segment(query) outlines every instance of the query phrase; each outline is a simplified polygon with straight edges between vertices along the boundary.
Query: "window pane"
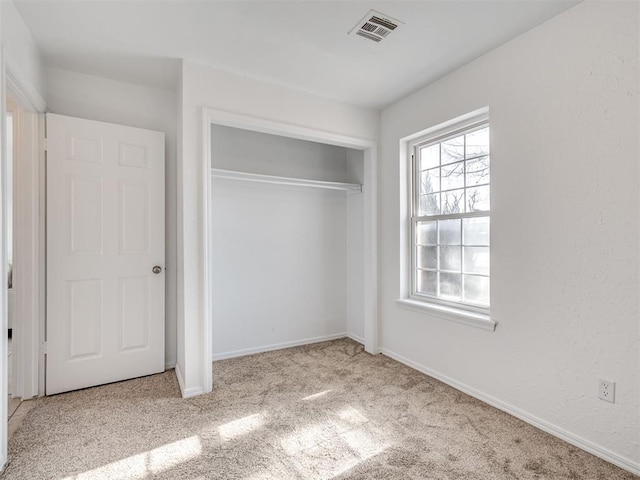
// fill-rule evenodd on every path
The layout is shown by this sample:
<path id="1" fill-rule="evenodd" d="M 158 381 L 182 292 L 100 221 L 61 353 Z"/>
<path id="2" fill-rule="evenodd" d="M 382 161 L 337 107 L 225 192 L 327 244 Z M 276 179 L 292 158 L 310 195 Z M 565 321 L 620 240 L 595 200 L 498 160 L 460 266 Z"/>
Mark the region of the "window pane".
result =
<path id="1" fill-rule="evenodd" d="M 427 245 L 437 245 L 437 225 L 436 221 L 428 221 L 426 222 L 417 222 L 416 227 L 416 240 L 418 244 Z"/>
<path id="2" fill-rule="evenodd" d="M 490 241 L 490 131 L 488 126 L 476 127 L 454 137 L 437 143 L 429 145 L 439 134 L 419 140 L 423 143 L 412 151 L 416 156 L 416 161 L 413 182 L 413 233 L 411 277 L 413 293 L 426 296 L 431 296 L 455 303 L 461 302 L 482 307 L 489 307 Z M 414 219 L 422 216 L 420 222 Z"/>
<path id="3" fill-rule="evenodd" d="M 442 193 L 442 203 L 441 208 L 442 214 L 446 214 L 461 213 L 464 211 L 464 189 L 460 189 Z"/>
<path id="4" fill-rule="evenodd" d="M 416 289 L 417 293 L 425 294 L 435 296 L 437 295 L 436 272 L 432 271 L 417 271 L 416 274 Z"/>
<path id="5" fill-rule="evenodd" d="M 467 189 L 467 212 L 482 211 L 489 211 L 490 207 L 490 193 L 489 186 L 479 187 L 471 188 Z"/>
<path id="6" fill-rule="evenodd" d="M 420 170 L 423 170 L 439 166 L 440 154 L 440 144 L 436 144 L 431 146 L 427 147 L 420 148 L 420 154 L 419 152 L 420 160 Z"/>
<path id="7" fill-rule="evenodd" d="M 440 168 L 428 170 L 420 172 L 421 179 L 420 186 L 420 193 L 421 195 L 440 191 L 440 174 L 439 176 Z"/>
<path id="8" fill-rule="evenodd" d="M 472 273 L 488 275 L 490 270 L 490 256 L 489 247 L 464 247 L 464 273 Z"/>
<path id="9" fill-rule="evenodd" d="M 437 246 L 430 247 L 426 247 L 420 246 L 417 249 L 417 253 L 416 266 L 419 268 L 430 268 L 437 269 Z"/>
<path id="10" fill-rule="evenodd" d="M 464 293 L 463 297 L 465 301 L 488 307 L 490 300 L 490 281 L 488 277 L 484 277 L 471 275 L 464 275 Z"/>
<path id="11" fill-rule="evenodd" d="M 443 165 L 446 164 L 456 162 L 464 159 L 464 135 L 458 136 L 460 137 L 453 138 L 441 143 L 441 162 Z"/>
<path id="12" fill-rule="evenodd" d="M 457 246 L 440 246 L 440 270 L 461 271 L 461 247 Z"/>
<path id="13" fill-rule="evenodd" d="M 420 202 L 418 216 L 427 215 L 436 215 L 440 213 L 440 193 L 425 195 L 420 196 Z"/>
<path id="14" fill-rule="evenodd" d="M 488 155 L 490 142 L 489 131 L 489 127 L 485 128 L 469 134 L 466 137 L 466 158 L 484 155 Z"/>
<path id="15" fill-rule="evenodd" d="M 469 218 L 463 219 L 463 245 L 490 246 L 490 222 L 489 217 L 478 217 L 476 218 Z"/>
<path id="16" fill-rule="evenodd" d="M 450 220 L 442 220 L 438 222 L 439 228 L 439 243 L 443 245 L 461 245 L 461 219 L 452 219 Z"/>
<path id="17" fill-rule="evenodd" d="M 440 297 L 451 300 L 460 300 L 462 288 L 461 287 L 461 279 L 462 275 L 453 273 L 444 273 L 439 273 L 440 283 L 439 287 L 440 293 Z"/>
<path id="18" fill-rule="evenodd" d="M 453 189 L 464 188 L 464 162 L 449 165 L 441 167 L 441 190 L 449 190 Z"/>
<path id="19" fill-rule="evenodd" d="M 484 184 L 488 184 L 490 181 L 490 172 L 489 157 L 480 157 L 479 159 L 468 161 L 466 163 L 466 187 Z"/>

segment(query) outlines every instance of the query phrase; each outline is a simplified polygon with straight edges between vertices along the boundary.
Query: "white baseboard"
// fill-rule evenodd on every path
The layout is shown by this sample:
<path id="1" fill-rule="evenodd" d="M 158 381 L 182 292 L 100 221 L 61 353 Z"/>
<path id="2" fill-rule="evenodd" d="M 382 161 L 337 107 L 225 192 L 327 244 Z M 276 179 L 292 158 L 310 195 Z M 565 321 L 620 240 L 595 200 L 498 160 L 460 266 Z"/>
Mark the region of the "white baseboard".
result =
<path id="1" fill-rule="evenodd" d="M 271 351 L 300 346 L 348 337 L 348 333 L 340 333 L 329 335 L 309 338 L 286 342 L 238 350 L 220 353 L 213 353 L 212 360 L 214 361 L 227 359 Z"/>
<path id="2" fill-rule="evenodd" d="M 175 361 L 170 363 L 166 363 L 165 366 L 165 371 L 172 370 L 170 369 L 175 369 L 176 365 Z"/>
<path id="3" fill-rule="evenodd" d="M 201 395 L 205 393 L 203 389 L 195 387 L 185 390 L 182 391 L 182 395 L 183 399 L 194 397 Z"/>
<path id="4" fill-rule="evenodd" d="M 622 468 L 636 475 L 640 475 L 640 463 L 634 461 L 609 450 L 553 424 L 476 389 L 435 371 L 385 348 L 381 348 L 381 353 L 395 360 L 436 379 L 454 388 L 480 400 L 494 407 L 518 418 L 529 424 L 561 439 L 604 460 Z"/>
<path id="5" fill-rule="evenodd" d="M 180 369 L 177 364 L 174 369 L 178 382 L 181 392 L 184 398 L 184 389 L 185 391 L 184 383 Z"/>
<path id="6" fill-rule="evenodd" d="M 197 387 L 193 387 L 189 389 L 185 389 L 185 386 L 182 374 L 178 365 L 175 365 L 175 372 L 183 398 L 188 398 L 196 396 L 205 393 L 202 389 Z"/>
<path id="7" fill-rule="evenodd" d="M 363 345 L 365 344 L 364 338 L 357 335 L 351 333 L 347 333 L 346 336 L 351 339 Z"/>

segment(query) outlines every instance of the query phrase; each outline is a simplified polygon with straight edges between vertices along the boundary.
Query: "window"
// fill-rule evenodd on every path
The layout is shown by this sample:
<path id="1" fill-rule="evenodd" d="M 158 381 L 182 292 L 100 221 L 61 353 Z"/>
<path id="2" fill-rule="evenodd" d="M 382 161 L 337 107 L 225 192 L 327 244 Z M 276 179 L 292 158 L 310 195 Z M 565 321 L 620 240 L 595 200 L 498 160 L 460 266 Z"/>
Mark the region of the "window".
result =
<path id="1" fill-rule="evenodd" d="M 480 313 L 488 313 L 490 298 L 490 159 L 489 124 L 486 120 L 436 133 L 413 141 L 408 145 L 412 169 L 411 180 L 411 212 L 410 299 L 425 302 L 434 303 Z"/>

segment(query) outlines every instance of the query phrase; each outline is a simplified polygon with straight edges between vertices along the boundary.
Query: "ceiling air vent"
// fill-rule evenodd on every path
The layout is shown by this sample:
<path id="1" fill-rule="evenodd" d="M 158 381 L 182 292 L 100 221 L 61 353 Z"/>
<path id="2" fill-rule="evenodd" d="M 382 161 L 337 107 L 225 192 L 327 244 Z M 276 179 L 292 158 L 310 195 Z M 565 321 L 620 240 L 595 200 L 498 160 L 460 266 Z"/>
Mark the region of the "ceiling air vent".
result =
<path id="1" fill-rule="evenodd" d="M 379 42 L 384 39 L 402 23 L 404 23 L 394 19 L 375 10 L 370 10 L 349 32 L 349 34 L 354 33 L 360 36 L 376 42 Z"/>

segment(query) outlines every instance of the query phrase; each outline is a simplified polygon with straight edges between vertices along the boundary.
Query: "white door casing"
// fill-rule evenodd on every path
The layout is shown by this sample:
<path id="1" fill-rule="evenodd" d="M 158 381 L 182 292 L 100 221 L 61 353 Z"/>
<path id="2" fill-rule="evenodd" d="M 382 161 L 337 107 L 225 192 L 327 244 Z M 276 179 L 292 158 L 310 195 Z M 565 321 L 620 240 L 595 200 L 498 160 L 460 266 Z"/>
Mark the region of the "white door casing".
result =
<path id="1" fill-rule="evenodd" d="M 164 247 L 164 133 L 47 113 L 47 328 L 46 395 L 162 372 L 164 368 Z M 155 266 L 161 267 L 159 273 L 152 272 Z"/>

